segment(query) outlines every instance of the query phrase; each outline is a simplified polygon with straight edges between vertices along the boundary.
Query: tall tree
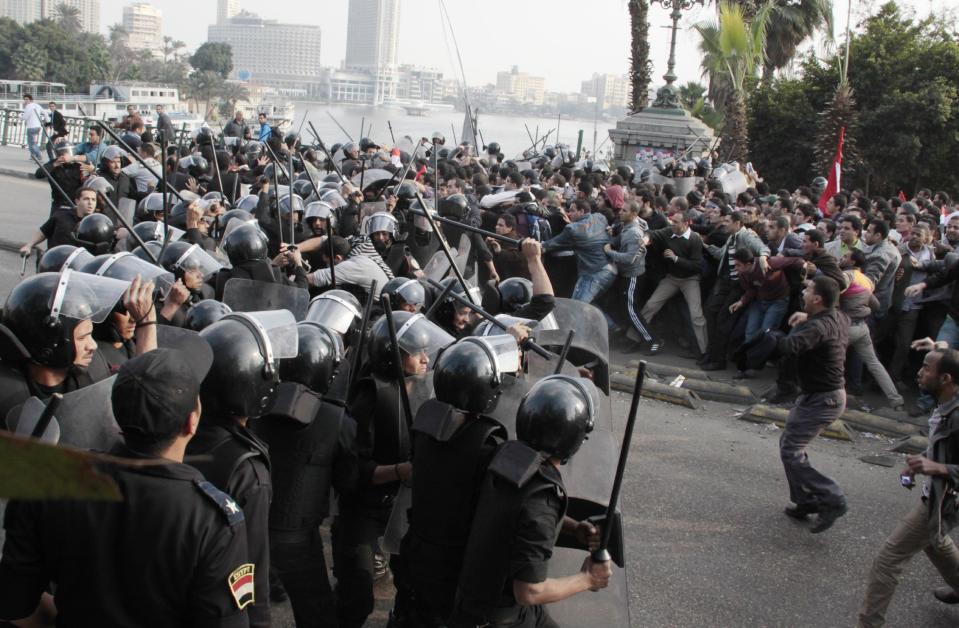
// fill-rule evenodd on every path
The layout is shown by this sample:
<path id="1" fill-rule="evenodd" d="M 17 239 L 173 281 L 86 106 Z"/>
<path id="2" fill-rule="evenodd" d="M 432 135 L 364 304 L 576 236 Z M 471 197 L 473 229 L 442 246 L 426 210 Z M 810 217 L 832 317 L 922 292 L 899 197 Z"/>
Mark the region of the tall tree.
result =
<path id="1" fill-rule="evenodd" d="M 772 0 L 774 7 L 767 24 L 765 53 L 766 57 L 763 66 L 763 80 L 768 83 L 774 72 L 787 66 L 795 57 L 798 47 L 817 32 L 823 32 L 830 41 L 833 36 L 832 0 Z"/>
<path id="2" fill-rule="evenodd" d="M 248 100 L 250 96 L 249 90 L 241 83 L 233 81 L 225 81 L 220 91 L 219 96 L 223 102 L 227 105 L 224 109 L 224 114 L 228 117 L 233 117 L 238 102 Z"/>
<path id="3" fill-rule="evenodd" d="M 697 24 L 696 28 L 702 38 L 701 49 L 710 52 L 704 58 L 702 66 L 711 83 L 718 78 L 728 86 L 724 106 L 724 123 L 721 133 L 720 155 L 726 160 L 744 162 L 748 160 L 749 149 L 746 80 L 754 78 L 764 59 L 766 25 L 772 8 L 769 3 L 763 4 L 756 12 L 751 22 L 747 22 L 743 7 L 730 1 L 723 1 L 720 5 L 718 21 L 714 23 Z"/>
<path id="4" fill-rule="evenodd" d="M 81 13 L 78 7 L 61 2 L 54 7 L 54 16 L 58 24 L 66 31 L 72 35 L 79 35 L 82 31 L 82 26 Z"/>
<path id="5" fill-rule="evenodd" d="M 203 72 L 212 72 L 224 79 L 229 75 L 233 68 L 232 48 L 229 44 L 217 42 L 206 42 L 200 46 L 190 58 L 190 63 L 196 71 Z"/>
<path id="6" fill-rule="evenodd" d="M 630 20 L 631 53 L 630 58 L 630 113 L 637 113 L 646 107 L 648 103 L 648 91 L 651 80 L 652 67 L 649 57 L 649 32 L 648 13 L 649 7 L 648 0 L 629 0 L 628 5 Z"/>
<path id="7" fill-rule="evenodd" d="M 12 62 L 17 77 L 24 80 L 39 81 L 44 80 L 49 59 L 45 51 L 28 42 L 21 45 L 13 55 Z"/>

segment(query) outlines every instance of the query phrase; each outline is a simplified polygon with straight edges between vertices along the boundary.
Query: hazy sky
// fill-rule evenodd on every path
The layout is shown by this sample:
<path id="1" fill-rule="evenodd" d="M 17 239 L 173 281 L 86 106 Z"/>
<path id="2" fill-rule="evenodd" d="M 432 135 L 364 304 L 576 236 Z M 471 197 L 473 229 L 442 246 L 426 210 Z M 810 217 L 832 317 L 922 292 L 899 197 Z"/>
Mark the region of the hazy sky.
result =
<path id="1" fill-rule="evenodd" d="M 626 0 L 595 0 L 585 3 L 578 0 L 487 0 L 475 3 L 462 0 L 445 0 L 462 58 L 468 85 L 478 85 L 495 82 L 496 72 L 518 65 L 521 71 L 546 78 L 547 91 L 579 92 L 580 83 L 595 72 L 624 74 L 628 69 L 629 47 L 629 20 Z M 446 76 L 460 78 L 453 48 L 447 46 L 440 17 L 439 0 L 402 0 L 399 62 L 440 68 Z M 345 55 L 348 0 L 323 0 L 313 3 L 290 0 L 259 2 L 241 0 L 240 7 L 283 22 L 318 24 L 322 29 L 322 65 L 338 67 Z M 216 20 L 216 0 L 152 0 L 163 13 L 165 34 L 184 41 L 192 49 L 206 41 L 207 26 Z M 677 72 L 680 82 L 700 79 L 698 37 L 691 25 L 714 15 L 714 4 L 695 8 L 681 21 L 677 41 Z M 665 73 L 669 47 L 668 12 L 657 4 L 650 8 L 650 34 L 655 85 Z M 105 33 L 108 25 L 121 22 L 122 6 L 132 3 L 127 0 L 102 0 L 101 21 Z M 900 4 L 915 8 L 920 16 L 952 6 L 955 0 L 899 0 Z M 846 25 L 846 2 L 834 0 L 836 35 L 841 37 Z M 853 23 L 879 4 L 879 0 L 853 0 Z"/>

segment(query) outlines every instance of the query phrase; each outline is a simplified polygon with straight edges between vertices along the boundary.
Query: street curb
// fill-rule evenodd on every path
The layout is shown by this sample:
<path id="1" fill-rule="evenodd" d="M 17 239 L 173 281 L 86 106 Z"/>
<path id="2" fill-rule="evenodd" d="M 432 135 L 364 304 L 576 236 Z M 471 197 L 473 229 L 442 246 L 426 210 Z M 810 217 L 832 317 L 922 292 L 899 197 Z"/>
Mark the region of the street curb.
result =
<path id="1" fill-rule="evenodd" d="M 928 438 L 920 435 L 914 435 L 899 440 L 890 450 L 897 453 L 914 454 L 924 453 L 928 447 Z"/>
<path id="2" fill-rule="evenodd" d="M 671 378 L 680 375 L 689 378 L 693 378 L 701 380 L 709 380 L 711 379 L 706 372 L 696 369 L 680 367 L 647 361 L 647 372 L 666 378 Z M 625 366 L 619 365 L 610 365 L 610 369 L 621 371 L 619 372 L 635 371 L 639 364 L 639 360 L 628 360 Z"/>
<path id="3" fill-rule="evenodd" d="M 19 250 L 23 243 L 17 243 L 13 241 L 2 238 L 0 238 L 0 250 L 8 251 L 19 254 Z"/>
<path id="4" fill-rule="evenodd" d="M 27 179 L 35 179 L 33 173 L 23 171 L 4 167 L 0 167 L 0 175 L 20 178 Z"/>
<path id="5" fill-rule="evenodd" d="M 694 391 L 673 387 L 648 379 L 644 383 L 642 394 L 645 397 L 693 409 L 702 409 L 702 400 Z M 635 379 L 613 371 L 610 375 L 610 388 L 623 392 L 632 393 L 635 385 Z"/>
<path id="6" fill-rule="evenodd" d="M 877 433 L 892 437 L 904 437 L 920 435 L 920 427 L 911 424 L 888 418 L 855 410 L 847 410 L 840 416 L 846 423 L 859 430 Z"/>
<path id="7" fill-rule="evenodd" d="M 759 400 L 752 390 L 745 386 L 732 384 L 706 379 L 706 375 L 700 371 L 690 370 L 674 367 L 664 367 L 660 365 L 648 364 L 647 369 L 652 375 L 668 381 L 680 375 L 684 378 L 681 388 L 695 392 L 701 399 L 738 404 L 754 404 Z M 636 377 L 636 369 L 619 365 L 610 365 L 613 371 L 621 374 L 631 379 Z M 694 373 L 702 373 L 702 377 L 698 377 Z"/>
<path id="8" fill-rule="evenodd" d="M 756 423 L 770 423 L 783 428 L 790 413 L 787 409 L 761 404 L 756 404 L 743 411 L 738 418 L 745 421 Z M 822 432 L 822 436 L 838 440 L 852 441 L 852 436 L 842 419 L 837 419 Z"/>

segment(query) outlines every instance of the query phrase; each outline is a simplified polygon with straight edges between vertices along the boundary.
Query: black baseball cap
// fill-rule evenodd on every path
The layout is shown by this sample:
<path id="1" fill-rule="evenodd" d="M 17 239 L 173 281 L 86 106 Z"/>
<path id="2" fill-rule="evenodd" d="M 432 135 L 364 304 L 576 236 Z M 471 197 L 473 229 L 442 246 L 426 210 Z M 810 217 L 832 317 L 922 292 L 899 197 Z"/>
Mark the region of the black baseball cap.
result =
<path id="1" fill-rule="evenodd" d="M 213 362 L 213 352 L 208 343 L 197 334 L 182 334 L 172 343 L 129 360 L 120 367 L 112 389 L 111 400 L 114 414 L 124 436 L 133 438 L 139 442 L 158 442 L 174 437 L 196 406 L 201 384 Z"/>

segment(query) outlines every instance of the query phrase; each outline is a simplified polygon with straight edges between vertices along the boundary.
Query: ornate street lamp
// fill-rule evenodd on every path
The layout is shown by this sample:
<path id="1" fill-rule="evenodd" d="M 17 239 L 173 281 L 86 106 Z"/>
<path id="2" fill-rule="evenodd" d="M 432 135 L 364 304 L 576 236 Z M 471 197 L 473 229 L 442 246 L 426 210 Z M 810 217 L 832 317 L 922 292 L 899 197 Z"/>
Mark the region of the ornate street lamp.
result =
<path id="1" fill-rule="evenodd" d="M 659 4 L 666 9 L 672 9 L 670 16 L 672 22 L 670 52 L 668 62 L 667 73 L 662 77 L 667 83 L 657 91 L 656 99 L 652 106 L 658 108 L 681 109 L 678 90 L 673 84 L 678 78 L 674 72 L 676 39 L 679 21 L 683 11 L 688 11 L 697 5 L 704 6 L 706 0 L 652 0 L 652 2 Z"/>

